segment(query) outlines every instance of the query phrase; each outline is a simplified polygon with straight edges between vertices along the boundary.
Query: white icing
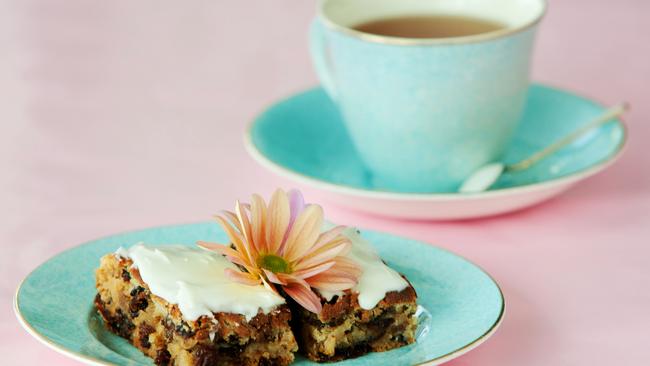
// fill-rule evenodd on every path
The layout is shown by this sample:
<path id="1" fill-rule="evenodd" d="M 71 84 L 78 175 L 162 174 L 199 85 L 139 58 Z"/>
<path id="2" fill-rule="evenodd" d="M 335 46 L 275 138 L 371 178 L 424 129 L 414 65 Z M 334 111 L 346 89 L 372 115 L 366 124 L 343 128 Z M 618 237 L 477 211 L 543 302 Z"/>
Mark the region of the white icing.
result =
<path id="1" fill-rule="evenodd" d="M 221 312 L 243 314 L 248 321 L 257 314 L 260 309 L 266 314 L 279 305 L 285 303 L 283 298 L 263 286 L 249 286 L 233 282 L 224 275 L 224 268 L 237 268 L 221 255 L 206 250 L 176 245 L 149 247 L 142 244 L 137 244 L 127 249 L 119 248 L 115 254 L 122 257 L 130 258 L 138 269 L 142 279 L 149 287 L 152 293 L 173 304 L 178 304 L 184 318 L 188 320 L 195 320 L 204 315 L 212 317 L 212 312 Z"/>
<path id="2" fill-rule="evenodd" d="M 384 264 L 384 263 L 370 243 L 363 238 L 355 228 L 346 228 L 343 233 L 352 243 L 352 247 L 350 251 L 346 256 L 356 262 L 362 268 L 362 273 L 356 286 L 350 290 L 358 294 L 359 305 L 364 309 L 369 310 L 373 308 L 385 297 L 388 292 L 395 291 L 401 291 L 408 287 L 408 282 L 398 273 Z M 330 292 L 320 290 L 320 294 L 329 301 L 335 295 L 342 295 L 342 293 Z"/>

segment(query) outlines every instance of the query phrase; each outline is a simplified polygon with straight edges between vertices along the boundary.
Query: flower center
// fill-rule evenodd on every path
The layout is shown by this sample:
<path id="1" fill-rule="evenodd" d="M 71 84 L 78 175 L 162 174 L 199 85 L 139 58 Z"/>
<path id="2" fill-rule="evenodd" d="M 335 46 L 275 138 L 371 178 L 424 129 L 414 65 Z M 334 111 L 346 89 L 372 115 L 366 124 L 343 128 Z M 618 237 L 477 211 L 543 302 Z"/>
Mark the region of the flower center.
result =
<path id="1" fill-rule="evenodd" d="M 287 274 L 292 272 L 291 271 L 289 264 L 286 260 L 281 257 L 271 254 L 263 255 L 258 258 L 258 265 L 263 268 L 268 270 L 274 273 L 283 273 Z"/>

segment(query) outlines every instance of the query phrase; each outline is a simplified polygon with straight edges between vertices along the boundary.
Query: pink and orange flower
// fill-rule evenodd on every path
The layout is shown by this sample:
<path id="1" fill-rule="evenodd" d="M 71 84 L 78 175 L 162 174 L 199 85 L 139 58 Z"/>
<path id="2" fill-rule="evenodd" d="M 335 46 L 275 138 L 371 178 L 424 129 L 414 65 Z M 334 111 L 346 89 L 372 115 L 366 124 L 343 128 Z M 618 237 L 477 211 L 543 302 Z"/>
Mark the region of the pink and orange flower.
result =
<path id="1" fill-rule="evenodd" d="M 306 309 L 319 314 L 322 308 L 320 298 L 313 290 L 342 291 L 351 288 L 356 285 L 361 272 L 357 264 L 344 255 L 350 250 L 351 243 L 342 233 L 344 226 L 337 226 L 325 232 L 321 232 L 324 220 L 322 207 L 311 203 L 306 205 L 300 191 L 293 190 L 286 193 L 278 188 L 273 195 L 268 205 L 259 195 L 254 194 L 250 204 L 236 203 L 235 212 L 224 211 L 222 215 L 215 217 L 230 238 L 231 244 L 199 242 L 199 246 L 222 254 L 230 261 L 238 266 L 241 270 L 226 269 L 225 273 L 231 280 L 248 285 L 263 285 L 277 292 L 276 286 L 280 286 L 285 293 Z"/>

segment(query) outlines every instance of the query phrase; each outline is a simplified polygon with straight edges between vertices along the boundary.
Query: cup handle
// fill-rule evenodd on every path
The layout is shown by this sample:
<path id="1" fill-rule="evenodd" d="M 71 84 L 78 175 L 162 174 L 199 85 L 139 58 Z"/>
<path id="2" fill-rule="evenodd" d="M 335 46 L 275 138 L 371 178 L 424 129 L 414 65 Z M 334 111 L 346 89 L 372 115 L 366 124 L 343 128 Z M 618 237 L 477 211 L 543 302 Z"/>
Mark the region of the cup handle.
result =
<path id="1" fill-rule="evenodd" d="M 332 100 L 336 101 L 337 97 L 333 81 L 327 52 L 328 52 L 327 47 L 324 27 L 320 20 L 317 19 L 312 22 L 310 30 L 310 50 L 313 63 L 317 74 L 324 89 Z"/>

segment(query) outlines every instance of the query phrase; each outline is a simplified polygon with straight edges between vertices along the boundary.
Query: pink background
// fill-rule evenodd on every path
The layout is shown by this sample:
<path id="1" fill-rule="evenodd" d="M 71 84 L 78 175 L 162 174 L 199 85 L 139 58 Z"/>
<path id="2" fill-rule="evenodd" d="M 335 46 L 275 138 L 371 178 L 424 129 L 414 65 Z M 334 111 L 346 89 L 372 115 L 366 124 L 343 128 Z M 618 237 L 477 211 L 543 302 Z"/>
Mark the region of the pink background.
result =
<path id="1" fill-rule="evenodd" d="M 245 153 L 240 139 L 245 126 L 258 111 L 278 98 L 315 84 L 307 50 L 306 30 L 314 12 L 314 2 L 294 0 L 202 1 L 12 1 L 0 1 L 0 208 L 0 354 L 5 365 L 71 365 L 75 363 L 39 344 L 20 328 L 12 312 L 12 297 L 19 281 L 44 260 L 66 248 L 108 234 L 150 226 L 206 220 L 213 213 L 256 191 L 267 195 L 277 186 L 293 186 L 258 167 Z M 552 201 L 529 210 L 490 219 L 446 223 L 395 221 L 360 216 L 332 207 L 325 207 L 330 219 L 424 240 L 457 252 L 486 268 L 502 285 L 509 306 L 503 326 L 491 340 L 449 365 L 637 365 L 650 363 L 650 160 L 647 148 L 650 131 L 650 1 L 640 0 L 553 0 L 541 30 L 535 60 L 534 79 L 580 92 L 609 103 L 627 99 L 634 107 L 627 117 L 631 135 L 627 152 L 619 164 Z"/>

